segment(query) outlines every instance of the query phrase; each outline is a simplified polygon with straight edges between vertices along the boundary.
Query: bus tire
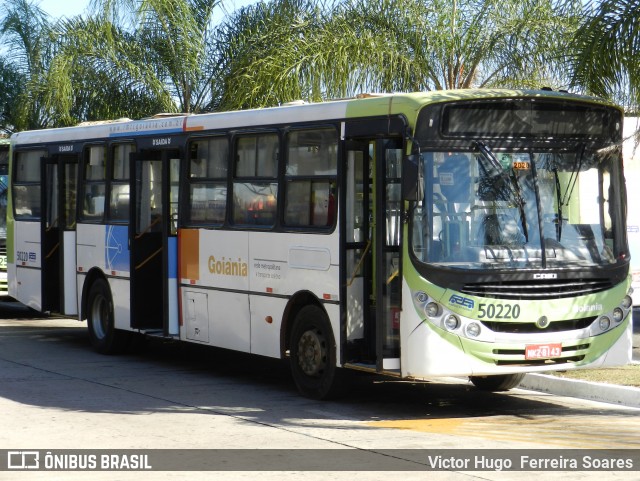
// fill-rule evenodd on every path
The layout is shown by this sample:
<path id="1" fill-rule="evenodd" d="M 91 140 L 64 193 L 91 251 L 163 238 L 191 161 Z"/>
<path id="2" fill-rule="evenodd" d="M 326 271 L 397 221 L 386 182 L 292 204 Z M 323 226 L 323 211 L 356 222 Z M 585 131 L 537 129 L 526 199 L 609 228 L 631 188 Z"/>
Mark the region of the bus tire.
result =
<path id="1" fill-rule="evenodd" d="M 485 391 L 490 391 L 494 392 L 499 391 L 506 391 L 518 386 L 524 377 L 525 373 L 521 373 L 517 374 L 496 375 L 484 376 L 470 376 L 469 378 L 476 388 Z"/>
<path id="2" fill-rule="evenodd" d="M 294 319 L 290 340 L 290 359 L 292 376 L 300 393 L 306 397 L 317 399 L 326 399 L 336 394 L 336 346 L 330 323 L 323 310 L 313 304 L 302 308 Z"/>
<path id="3" fill-rule="evenodd" d="M 127 345 L 128 337 L 127 332 L 115 329 L 114 320 L 113 303 L 109 287 L 105 279 L 100 278 L 93 282 L 90 288 L 87 301 L 87 319 L 89 335 L 92 346 L 98 352 L 104 354 L 115 354 L 123 351 Z"/>

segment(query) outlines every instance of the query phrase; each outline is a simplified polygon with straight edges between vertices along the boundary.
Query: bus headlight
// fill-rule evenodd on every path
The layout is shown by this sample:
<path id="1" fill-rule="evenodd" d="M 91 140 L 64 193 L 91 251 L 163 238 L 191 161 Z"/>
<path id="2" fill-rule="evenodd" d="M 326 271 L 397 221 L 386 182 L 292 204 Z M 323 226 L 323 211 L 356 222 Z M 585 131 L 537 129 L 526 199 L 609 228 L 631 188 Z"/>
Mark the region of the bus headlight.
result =
<path id="1" fill-rule="evenodd" d="M 474 338 L 476 337 L 480 334 L 481 328 L 479 324 L 475 322 L 472 322 L 467 325 L 465 329 L 465 332 L 468 338 Z"/>
<path id="2" fill-rule="evenodd" d="M 614 322 L 618 323 L 622 321 L 624 317 L 624 313 L 621 308 L 617 307 L 613 310 L 613 312 L 612 317 L 614 321 Z"/>
<path id="3" fill-rule="evenodd" d="M 427 316 L 432 318 L 438 316 L 439 312 L 440 314 L 440 309 L 437 303 L 433 302 L 430 302 L 425 306 L 424 311 Z"/>
<path id="4" fill-rule="evenodd" d="M 454 315 L 448 315 L 444 322 L 444 325 L 447 330 L 452 331 L 456 329 L 460 326 L 460 322 L 458 318 Z"/>
<path id="5" fill-rule="evenodd" d="M 428 300 L 428 296 L 425 292 L 421 291 L 420 291 L 415 294 L 415 298 L 417 302 L 421 304 L 425 304 Z"/>
<path id="6" fill-rule="evenodd" d="M 601 331 L 605 331 L 610 328 L 611 323 L 610 319 L 606 316 L 602 316 L 599 320 L 599 327 Z"/>
<path id="7" fill-rule="evenodd" d="M 624 297 L 621 303 L 622 307 L 625 309 L 629 309 L 632 305 L 632 298 L 628 295 Z"/>

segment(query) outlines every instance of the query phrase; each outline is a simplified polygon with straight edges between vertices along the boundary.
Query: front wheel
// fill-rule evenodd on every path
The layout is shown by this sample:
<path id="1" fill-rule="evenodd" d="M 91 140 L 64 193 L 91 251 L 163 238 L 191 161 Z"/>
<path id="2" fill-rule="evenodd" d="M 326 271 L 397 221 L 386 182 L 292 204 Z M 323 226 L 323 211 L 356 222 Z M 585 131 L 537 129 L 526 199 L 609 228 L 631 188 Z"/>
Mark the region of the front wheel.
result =
<path id="1" fill-rule="evenodd" d="M 103 354 L 114 354 L 122 351 L 126 346 L 128 339 L 128 332 L 115 329 L 112 298 L 108 284 L 104 279 L 97 279 L 92 285 L 89 292 L 87 306 L 87 318 L 89 335 L 91 343 L 95 350 Z"/>
<path id="2" fill-rule="evenodd" d="M 325 399 L 335 394 L 336 388 L 336 347 L 331 326 L 323 310 L 316 306 L 311 305 L 302 308 L 295 318 L 290 339 L 290 360 L 293 379 L 300 393 L 307 397 L 315 399 Z"/>
<path id="3" fill-rule="evenodd" d="M 506 391 L 515 387 L 518 386 L 524 377 L 525 373 L 521 373 L 517 374 L 498 375 L 482 376 L 470 376 L 469 379 L 478 389 L 486 391 Z"/>

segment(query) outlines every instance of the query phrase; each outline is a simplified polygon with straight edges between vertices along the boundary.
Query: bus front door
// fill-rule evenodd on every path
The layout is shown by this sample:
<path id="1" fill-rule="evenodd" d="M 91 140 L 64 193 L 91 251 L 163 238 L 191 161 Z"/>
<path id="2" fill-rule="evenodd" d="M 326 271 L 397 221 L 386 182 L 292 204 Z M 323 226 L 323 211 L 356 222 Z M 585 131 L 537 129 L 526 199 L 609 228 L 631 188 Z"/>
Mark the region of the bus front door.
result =
<path id="1" fill-rule="evenodd" d="M 401 281 L 400 268 L 401 207 L 400 190 L 400 163 L 402 156 L 402 139 L 378 139 L 365 141 L 348 141 L 346 151 L 346 174 L 344 235 L 346 302 L 346 357 L 343 362 L 375 366 L 376 371 L 399 372 L 400 366 L 399 334 Z"/>
<path id="2" fill-rule="evenodd" d="M 131 254 L 130 278 L 131 327 L 149 332 L 161 331 L 163 335 L 178 335 L 177 258 L 177 217 L 180 153 L 177 149 L 168 150 L 145 150 L 131 154 L 131 162 L 133 185 L 132 193 L 130 238 Z"/>
<path id="3" fill-rule="evenodd" d="M 41 311 L 46 312 L 53 312 L 69 315 L 77 315 L 76 270 L 76 227 L 75 204 L 76 200 L 78 155 L 66 154 L 44 159 L 42 166 L 43 190 L 41 198 L 41 236 L 42 300 Z"/>

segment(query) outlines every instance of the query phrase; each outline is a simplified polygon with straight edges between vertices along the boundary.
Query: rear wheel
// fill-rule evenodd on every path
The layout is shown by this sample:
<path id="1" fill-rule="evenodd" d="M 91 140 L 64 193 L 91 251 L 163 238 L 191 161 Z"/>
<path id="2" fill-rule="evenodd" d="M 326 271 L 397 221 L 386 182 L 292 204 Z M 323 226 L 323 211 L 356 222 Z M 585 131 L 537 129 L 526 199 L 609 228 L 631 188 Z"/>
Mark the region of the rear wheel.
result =
<path id="1" fill-rule="evenodd" d="M 89 292 L 87 306 L 87 316 L 89 336 L 91 343 L 95 350 L 103 354 L 114 354 L 122 351 L 126 347 L 128 339 L 128 332 L 115 329 L 112 298 L 108 284 L 104 279 L 97 279 L 92 285 Z"/>
<path id="2" fill-rule="evenodd" d="M 316 306 L 305 306 L 295 317 L 290 339 L 290 360 L 293 379 L 300 393 L 307 397 L 315 399 L 325 399 L 335 394 L 336 388 L 336 348 L 331 326 L 323 310 Z"/>
<path id="3" fill-rule="evenodd" d="M 525 373 L 521 373 L 517 374 L 498 375 L 482 376 L 470 376 L 469 379 L 477 388 L 486 391 L 506 391 L 515 387 L 518 386 L 524 377 Z"/>

